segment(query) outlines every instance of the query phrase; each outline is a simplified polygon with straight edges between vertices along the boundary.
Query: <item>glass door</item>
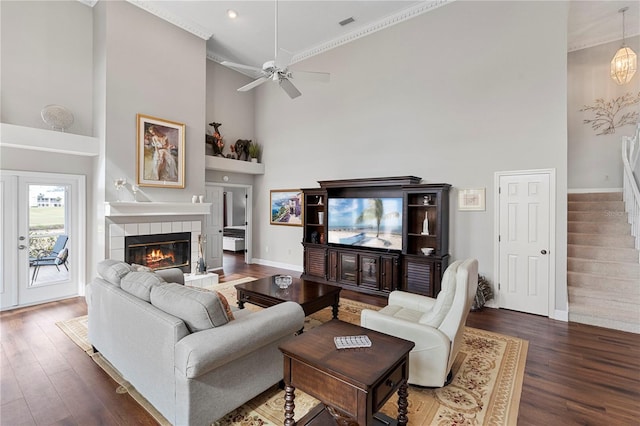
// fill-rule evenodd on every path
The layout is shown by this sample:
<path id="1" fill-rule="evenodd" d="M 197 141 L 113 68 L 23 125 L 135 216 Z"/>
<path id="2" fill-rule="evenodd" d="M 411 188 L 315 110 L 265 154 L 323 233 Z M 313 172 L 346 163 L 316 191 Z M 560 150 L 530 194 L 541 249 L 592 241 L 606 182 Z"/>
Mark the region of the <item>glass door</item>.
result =
<path id="1" fill-rule="evenodd" d="M 1 209 L 3 232 L 0 250 L 3 262 L 0 298 L 2 309 L 28 305 L 78 295 L 80 277 L 84 275 L 84 268 L 79 255 L 84 248 L 85 211 L 84 206 L 84 177 L 66 175 L 2 171 Z"/>

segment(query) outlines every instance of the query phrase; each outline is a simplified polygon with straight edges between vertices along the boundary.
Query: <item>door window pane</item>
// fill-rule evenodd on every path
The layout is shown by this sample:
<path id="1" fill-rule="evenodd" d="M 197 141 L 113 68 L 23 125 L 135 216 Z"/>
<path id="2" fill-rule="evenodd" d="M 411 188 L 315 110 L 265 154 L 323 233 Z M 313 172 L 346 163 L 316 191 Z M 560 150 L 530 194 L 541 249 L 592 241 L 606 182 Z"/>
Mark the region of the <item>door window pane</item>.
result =
<path id="1" fill-rule="evenodd" d="M 29 236 L 30 286 L 35 286 L 67 280 L 69 276 L 67 259 L 68 253 L 68 225 L 66 221 L 67 196 L 69 185 L 43 185 L 29 184 Z M 62 251 L 66 249 L 66 254 Z"/>

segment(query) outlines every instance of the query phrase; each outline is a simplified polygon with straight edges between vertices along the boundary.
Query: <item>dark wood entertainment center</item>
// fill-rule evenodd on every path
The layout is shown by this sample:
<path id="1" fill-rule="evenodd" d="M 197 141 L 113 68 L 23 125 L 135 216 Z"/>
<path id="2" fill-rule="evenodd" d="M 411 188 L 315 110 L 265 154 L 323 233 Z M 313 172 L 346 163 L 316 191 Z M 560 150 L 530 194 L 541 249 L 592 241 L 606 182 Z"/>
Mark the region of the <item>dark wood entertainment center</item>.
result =
<path id="1" fill-rule="evenodd" d="M 439 292 L 442 275 L 449 262 L 448 246 L 449 232 L 449 184 L 421 184 L 421 178 L 413 176 L 319 181 L 320 188 L 302 189 L 304 206 L 303 227 L 304 265 L 301 278 L 318 282 L 324 282 L 341 286 L 345 289 L 384 296 L 397 289 L 434 297 Z M 402 198 L 402 248 L 390 249 L 340 244 L 329 242 L 328 207 L 330 199 L 351 197 L 371 199 Z M 424 254 L 420 249 L 430 247 L 434 249 L 431 254 Z M 428 229 L 422 229 L 427 216 Z"/>

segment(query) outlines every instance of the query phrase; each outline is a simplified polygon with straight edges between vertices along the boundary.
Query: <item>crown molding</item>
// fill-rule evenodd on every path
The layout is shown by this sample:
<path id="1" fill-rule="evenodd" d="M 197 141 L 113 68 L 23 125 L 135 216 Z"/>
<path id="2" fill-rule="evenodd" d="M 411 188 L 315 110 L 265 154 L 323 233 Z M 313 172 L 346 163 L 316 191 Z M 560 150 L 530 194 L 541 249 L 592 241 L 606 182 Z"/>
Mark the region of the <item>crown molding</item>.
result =
<path id="1" fill-rule="evenodd" d="M 425 1 L 376 21 L 366 26 L 306 50 L 296 53 L 293 57 L 291 63 L 296 63 L 358 39 L 369 35 L 425 13 L 426 13 L 457 0 L 436 0 L 432 1 Z"/>
<path id="2" fill-rule="evenodd" d="M 214 35 L 212 31 L 192 21 L 183 19 L 177 16 L 172 13 L 157 7 L 156 5 L 163 2 L 144 0 L 127 0 L 127 2 L 140 8 L 172 24 L 205 40 L 209 39 Z"/>
<path id="3" fill-rule="evenodd" d="M 618 41 L 621 43 L 623 39 L 618 35 L 609 35 L 611 36 L 602 37 L 598 39 L 592 39 L 581 43 L 571 44 L 568 47 L 568 51 L 569 53 L 580 50 Z M 636 32 L 636 33 L 624 36 L 626 40 L 627 39 L 638 36 L 640 35 L 640 32 Z"/>
<path id="4" fill-rule="evenodd" d="M 86 5 L 90 7 L 94 7 L 97 4 L 98 0 L 77 0 L 81 3 Z"/>
<path id="5" fill-rule="evenodd" d="M 433 1 L 425 1 L 413 6 L 388 16 L 359 29 L 295 54 L 292 59 L 291 64 L 296 63 L 353 41 L 407 20 L 415 17 L 424 13 L 431 11 L 457 0 L 435 0 Z M 215 53 L 211 51 L 207 51 L 207 59 L 220 63 L 226 60 Z M 235 70 L 249 76 L 254 77 L 254 75 L 242 72 L 242 70 Z"/>
<path id="6" fill-rule="evenodd" d="M 207 51 L 206 54 L 207 59 L 215 62 L 220 63 L 226 60 L 215 53 L 210 51 Z"/>

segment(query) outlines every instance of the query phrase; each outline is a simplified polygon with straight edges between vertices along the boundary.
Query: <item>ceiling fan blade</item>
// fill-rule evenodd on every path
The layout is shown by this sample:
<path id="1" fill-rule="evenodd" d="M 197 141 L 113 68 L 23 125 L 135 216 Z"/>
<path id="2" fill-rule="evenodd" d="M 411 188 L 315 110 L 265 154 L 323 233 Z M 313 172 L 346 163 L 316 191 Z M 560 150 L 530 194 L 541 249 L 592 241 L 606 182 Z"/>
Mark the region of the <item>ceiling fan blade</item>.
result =
<path id="1" fill-rule="evenodd" d="M 254 72 L 261 73 L 263 69 L 252 66 L 241 64 L 236 63 L 228 61 L 224 61 L 220 64 L 231 68 L 233 68 L 247 70 L 256 71 Z"/>
<path id="2" fill-rule="evenodd" d="M 319 72 L 297 71 L 290 71 L 290 76 L 295 79 L 300 80 L 308 81 L 325 82 L 330 82 L 330 73 Z"/>
<path id="3" fill-rule="evenodd" d="M 269 78 L 265 77 L 261 77 L 248 84 L 237 89 L 237 91 L 247 91 L 252 89 L 260 85 L 269 80 Z"/>
<path id="4" fill-rule="evenodd" d="M 287 78 L 284 78 L 280 80 L 280 87 L 288 94 L 291 99 L 293 99 L 299 96 L 302 94 Z"/>
<path id="5" fill-rule="evenodd" d="M 291 61 L 293 57 L 293 53 L 281 48 L 279 48 L 276 54 L 275 61 L 275 66 L 280 69 L 284 69 L 287 68 Z"/>

